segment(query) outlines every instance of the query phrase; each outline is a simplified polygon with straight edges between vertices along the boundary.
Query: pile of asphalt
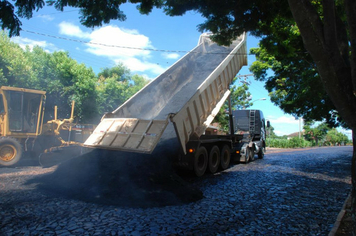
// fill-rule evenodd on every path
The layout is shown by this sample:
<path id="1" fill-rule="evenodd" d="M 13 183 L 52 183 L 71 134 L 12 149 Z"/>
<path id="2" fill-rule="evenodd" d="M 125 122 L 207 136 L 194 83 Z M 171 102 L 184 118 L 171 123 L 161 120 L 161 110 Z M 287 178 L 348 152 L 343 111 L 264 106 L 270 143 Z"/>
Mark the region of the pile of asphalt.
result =
<path id="1" fill-rule="evenodd" d="M 168 141 L 160 144 L 156 148 L 152 155 L 144 154 L 125 152 L 96 149 L 85 154 L 61 163 L 54 172 L 32 179 L 27 183 L 37 183 L 38 188 L 53 196 L 60 196 L 99 204 L 112 205 L 123 207 L 138 207 L 143 208 L 185 204 L 197 201 L 203 198 L 202 192 L 186 182 L 174 172 L 171 164 L 172 156 L 177 154 L 175 142 Z"/>

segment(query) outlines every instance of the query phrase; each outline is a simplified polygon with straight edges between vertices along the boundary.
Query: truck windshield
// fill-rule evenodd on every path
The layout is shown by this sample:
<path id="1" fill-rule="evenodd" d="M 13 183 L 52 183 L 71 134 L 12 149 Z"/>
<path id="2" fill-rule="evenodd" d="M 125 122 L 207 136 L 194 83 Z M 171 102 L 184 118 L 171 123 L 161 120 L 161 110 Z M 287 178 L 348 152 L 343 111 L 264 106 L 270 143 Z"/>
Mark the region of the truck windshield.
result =
<path id="1" fill-rule="evenodd" d="M 236 119 L 237 120 L 236 127 L 237 125 L 237 129 L 238 133 L 240 131 L 249 131 L 249 118 L 244 116 L 241 116 Z"/>

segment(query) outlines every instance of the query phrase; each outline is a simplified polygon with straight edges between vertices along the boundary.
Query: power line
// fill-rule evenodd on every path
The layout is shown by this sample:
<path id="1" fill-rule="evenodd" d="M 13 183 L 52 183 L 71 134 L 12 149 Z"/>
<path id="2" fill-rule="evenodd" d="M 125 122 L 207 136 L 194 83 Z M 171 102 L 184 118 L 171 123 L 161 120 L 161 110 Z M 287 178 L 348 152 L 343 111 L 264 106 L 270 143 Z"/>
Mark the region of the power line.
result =
<path id="1" fill-rule="evenodd" d="M 65 13 L 76 12 L 80 11 L 77 9 L 73 10 L 63 11 L 57 12 L 44 14 L 40 14 L 34 16 L 36 17 L 41 17 L 49 15 L 61 14 Z"/>
<path id="2" fill-rule="evenodd" d="M 101 43 L 86 41 L 58 36 L 51 35 L 32 31 L 23 29 L 22 31 L 29 33 L 57 39 L 65 40 L 80 43 L 89 44 L 107 47 L 111 47 L 118 48 L 134 50 L 151 51 L 161 52 L 180 53 L 191 53 L 191 52 L 195 53 L 199 53 L 199 52 L 180 50 L 167 50 L 161 49 L 145 48 L 131 47 L 127 46 L 111 45 Z M 252 54 L 242 53 L 234 53 L 230 55 L 250 55 Z M 231 54 L 229 53 L 221 53 L 207 52 L 204 54 Z"/>

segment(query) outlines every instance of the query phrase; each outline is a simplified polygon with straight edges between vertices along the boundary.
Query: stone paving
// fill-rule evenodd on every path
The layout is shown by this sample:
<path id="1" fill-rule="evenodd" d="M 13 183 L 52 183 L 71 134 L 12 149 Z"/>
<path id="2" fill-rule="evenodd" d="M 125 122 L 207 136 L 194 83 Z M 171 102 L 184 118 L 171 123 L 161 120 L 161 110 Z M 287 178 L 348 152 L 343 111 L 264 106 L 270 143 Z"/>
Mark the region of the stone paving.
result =
<path id="1" fill-rule="evenodd" d="M 113 206 L 105 206 L 49 195 L 37 190 L 35 184 L 26 185 L 23 183 L 37 175 L 54 170 L 37 167 L 0 168 L 0 235 L 7 235 L 327 235 L 332 228 L 338 214 L 350 190 L 351 185 L 350 170 L 352 151 L 352 147 L 331 147 L 323 148 L 266 154 L 265 158 L 251 163 L 234 165 L 225 171 L 212 175 L 207 175 L 202 178 L 185 178 L 193 185 L 199 188 L 204 193 L 204 198 L 200 201 L 184 205 L 149 208 L 129 208 Z"/>

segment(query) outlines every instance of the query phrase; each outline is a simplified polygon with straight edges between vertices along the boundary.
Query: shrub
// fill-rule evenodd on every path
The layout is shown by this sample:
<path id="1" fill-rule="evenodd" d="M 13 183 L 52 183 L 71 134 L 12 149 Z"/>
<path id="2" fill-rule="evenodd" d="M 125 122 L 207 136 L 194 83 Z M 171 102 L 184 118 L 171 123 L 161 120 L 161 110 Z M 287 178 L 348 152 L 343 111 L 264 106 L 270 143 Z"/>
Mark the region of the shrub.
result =
<path id="1" fill-rule="evenodd" d="M 289 139 L 267 138 L 266 142 L 268 147 L 283 148 L 298 148 L 309 147 L 313 146 L 313 143 L 309 141 L 307 141 L 302 138 L 296 137 Z"/>

